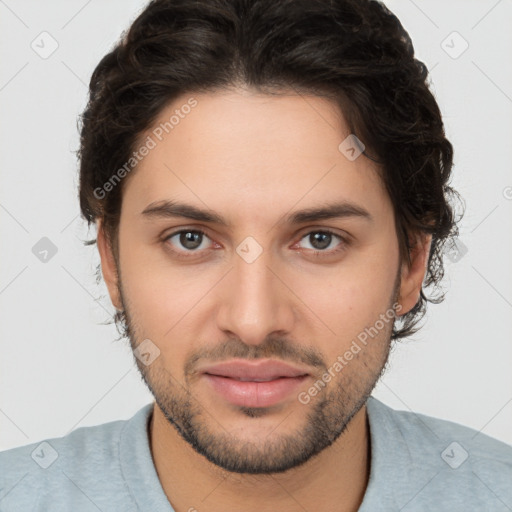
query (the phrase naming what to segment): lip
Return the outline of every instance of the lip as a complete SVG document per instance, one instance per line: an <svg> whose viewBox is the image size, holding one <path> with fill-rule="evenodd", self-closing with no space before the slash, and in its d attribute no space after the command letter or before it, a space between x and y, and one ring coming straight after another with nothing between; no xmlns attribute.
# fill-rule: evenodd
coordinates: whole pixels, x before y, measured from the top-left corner
<svg viewBox="0 0 512 512"><path fill-rule="evenodd" d="M306 375L309 373L306 368L297 367L283 361L266 359L257 361L237 360L232 360L204 367L199 370L199 372L236 379L257 380L272 380L281 377L287 377L291 378Z"/></svg>
<svg viewBox="0 0 512 512"><path fill-rule="evenodd" d="M249 407L268 407L278 404L288 397L309 375L307 369L291 365L282 361L272 360L249 361L245 360L232 360L200 368L199 372L215 392L233 405Z"/></svg>

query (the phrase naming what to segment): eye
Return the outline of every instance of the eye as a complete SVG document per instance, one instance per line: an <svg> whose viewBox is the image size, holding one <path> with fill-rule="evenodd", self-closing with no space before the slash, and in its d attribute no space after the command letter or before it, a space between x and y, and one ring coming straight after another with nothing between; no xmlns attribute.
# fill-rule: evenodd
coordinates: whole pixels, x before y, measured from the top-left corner
<svg viewBox="0 0 512 512"><path fill-rule="evenodd" d="M311 247L305 249L311 250L316 255L320 255L321 253L330 254L336 253L346 248L349 244L348 240L340 235L329 230L318 230L314 231L311 231L304 236L301 240L307 240ZM334 244L334 249L327 250L330 246L333 247L333 243L336 239L340 240L342 243L337 246Z"/></svg>
<svg viewBox="0 0 512 512"><path fill-rule="evenodd" d="M194 253L199 253L211 247L206 240L210 240L204 231L197 229L182 229L166 236L163 241L172 253L185 258L194 256ZM310 247L305 247L306 250L316 256L327 255L331 255L342 251L346 249L350 243L349 239L327 229L323 229L309 232L299 240L301 241L305 240L309 242ZM336 245L336 239L341 242Z"/></svg>
<svg viewBox="0 0 512 512"><path fill-rule="evenodd" d="M203 244L207 236L203 231L199 230L185 229L172 233L165 237L164 242L171 245L171 250L175 252L198 252L208 247ZM176 250L173 246L178 243L181 247ZM171 241L175 238L175 242Z"/></svg>

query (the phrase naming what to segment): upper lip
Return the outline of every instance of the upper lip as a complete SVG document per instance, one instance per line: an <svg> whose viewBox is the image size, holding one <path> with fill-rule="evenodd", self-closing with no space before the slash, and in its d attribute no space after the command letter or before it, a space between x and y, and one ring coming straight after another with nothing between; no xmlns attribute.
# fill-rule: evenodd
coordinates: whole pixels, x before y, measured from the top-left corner
<svg viewBox="0 0 512 512"><path fill-rule="evenodd" d="M220 376L237 379L252 380L272 380L281 377L297 377L307 375L308 371L304 369L279 360L270 360L265 360L252 361L242 360L235 360L227 361L203 367L198 370L201 373Z"/></svg>

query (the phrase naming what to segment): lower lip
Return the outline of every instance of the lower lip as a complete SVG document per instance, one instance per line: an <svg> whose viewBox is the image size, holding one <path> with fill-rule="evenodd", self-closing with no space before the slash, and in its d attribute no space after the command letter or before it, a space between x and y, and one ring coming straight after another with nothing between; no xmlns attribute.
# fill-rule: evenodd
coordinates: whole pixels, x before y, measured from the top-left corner
<svg viewBox="0 0 512 512"><path fill-rule="evenodd" d="M242 381L231 378L207 374L203 374L214 390L231 403L238 406L251 407L268 407L277 404L292 394L308 376L293 377L282 377L268 382Z"/></svg>

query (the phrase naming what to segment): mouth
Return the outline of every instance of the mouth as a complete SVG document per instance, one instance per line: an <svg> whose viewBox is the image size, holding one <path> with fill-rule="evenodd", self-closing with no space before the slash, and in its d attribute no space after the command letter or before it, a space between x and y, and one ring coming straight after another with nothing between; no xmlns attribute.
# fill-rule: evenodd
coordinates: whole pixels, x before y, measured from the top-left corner
<svg viewBox="0 0 512 512"><path fill-rule="evenodd" d="M283 361L273 360L250 361L244 360L232 360L202 368L199 372L216 395L234 405L248 407L268 407L278 404L288 398L310 375L306 369L288 364Z"/></svg>

